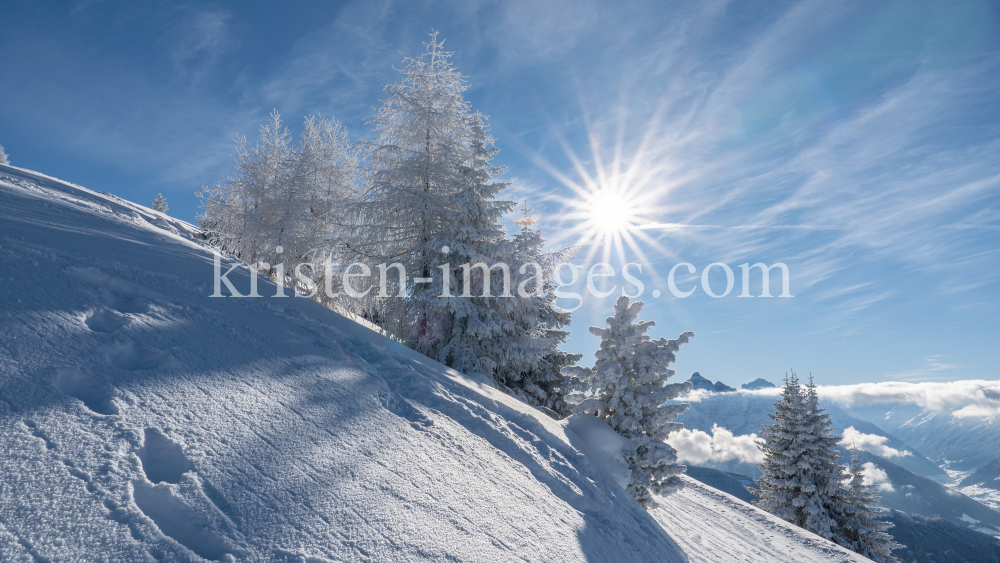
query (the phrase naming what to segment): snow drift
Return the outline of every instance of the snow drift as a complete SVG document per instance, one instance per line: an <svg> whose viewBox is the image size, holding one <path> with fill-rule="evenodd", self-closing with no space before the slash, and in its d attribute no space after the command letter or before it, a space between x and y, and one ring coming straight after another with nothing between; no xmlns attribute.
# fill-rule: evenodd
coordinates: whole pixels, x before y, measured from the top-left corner
<svg viewBox="0 0 1000 563"><path fill-rule="evenodd" d="M205 561L732 561L727 545L749 561L851 561L863 559L727 496L687 481L689 487L649 514L617 485L614 444L587 420L568 428L475 378L462 376L304 298L212 299L213 252L191 236L196 228L135 204L19 169L0 165L0 258L7 267L0 311L0 479L0 561ZM228 277L243 292L250 288L248 271L239 267ZM274 287L261 279L259 293L274 296Z"/></svg>

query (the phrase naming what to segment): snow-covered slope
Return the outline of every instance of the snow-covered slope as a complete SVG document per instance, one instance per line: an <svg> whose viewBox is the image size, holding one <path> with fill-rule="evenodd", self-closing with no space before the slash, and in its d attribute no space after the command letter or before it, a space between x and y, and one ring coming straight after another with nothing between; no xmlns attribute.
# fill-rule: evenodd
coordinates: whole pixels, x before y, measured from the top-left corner
<svg viewBox="0 0 1000 563"><path fill-rule="evenodd" d="M733 496L685 476L685 488L662 501L651 513L676 539L691 561L730 563L736 562L793 561L804 563L834 560L867 560L813 534L802 534L802 530L791 524L781 521Z"/></svg>
<svg viewBox="0 0 1000 563"><path fill-rule="evenodd" d="M260 280L261 299L213 298L213 253L192 236L196 228L139 206L23 170L0 166L0 249L4 286L0 298L0 559L4 561L299 561L862 561L858 556L694 483L649 515L626 495L602 462L591 463L571 444L572 430L471 377L464 377L304 298L273 298L275 286ZM250 288L248 271L238 267L229 277L244 294Z"/></svg>

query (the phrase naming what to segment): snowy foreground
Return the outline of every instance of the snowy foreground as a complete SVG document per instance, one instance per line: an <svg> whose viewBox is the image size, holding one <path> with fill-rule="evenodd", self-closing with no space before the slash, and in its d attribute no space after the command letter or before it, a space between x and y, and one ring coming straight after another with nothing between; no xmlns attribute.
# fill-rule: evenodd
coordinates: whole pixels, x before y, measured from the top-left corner
<svg viewBox="0 0 1000 563"><path fill-rule="evenodd" d="M258 299L213 298L213 253L189 236L197 229L140 206L15 168L0 166L0 255L6 271L0 311L0 561L391 561L860 561L864 559L690 479L685 489L648 514L623 492L613 438L591 420L556 421L472 378L462 376L304 298L274 298L274 286L261 280ZM248 270L239 269L228 276L242 293L249 289Z"/></svg>

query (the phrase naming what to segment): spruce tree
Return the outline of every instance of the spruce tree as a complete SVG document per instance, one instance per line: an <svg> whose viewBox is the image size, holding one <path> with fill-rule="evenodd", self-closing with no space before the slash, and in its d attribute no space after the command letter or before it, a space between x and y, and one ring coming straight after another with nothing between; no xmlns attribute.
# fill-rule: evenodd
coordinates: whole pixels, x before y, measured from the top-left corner
<svg viewBox="0 0 1000 563"><path fill-rule="evenodd" d="M589 331L602 339L594 368L569 367L563 369L563 373L579 382L575 392L567 397L568 402L578 404L588 412L592 409L615 430L632 442L635 449L626 453L625 458L632 471L628 490L631 496L647 508L656 504L653 495L671 494L682 485L678 476L687 468L677 463L676 451L664 441L670 433L683 428L683 424L673 421L688 408L688 404L664 405L670 400L691 389L691 382L665 384L675 371L667 367L675 361L675 352L694 335L687 331L671 341L664 338L653 340L645 333L656 324L652 321L635 321L644 304L639 301L630 304L629 298L623 295L615 302L615 315L607 318L608 328L591 327Z"/></svg>
<svg viewBox="0 0 1000 563"><path fill-rule="evenodd" d="M809 445L806 441L806 410L802 390L794 371L790 376L786 376L781 398L774 403L775 412L768 415L774 424L764 425L758 445L764 455L760 467L762 474L756 481L757 488L747 487L757 497L752 504L797 526L804 527L808 516L803 509L807 497L816 490L802 473L800 464L807 463L805 459L809 452Z"/></svg>
<svg viewBox="0 0 1000 563"><path fill-rule="evenodd" d="M897 563L901 561L890 553L904 546L894 541L893 537L885 531L894 526L891 522L878 520L872 508L881 500L875 490L875 486L864 482L864 470L858 459L858 449L852 448L851 465L849 469L850 481L842 494L845 507L838 512L838 543L851 550L878 563Z"/></svg>
<svg viewBox="0 0 1000 563"><path fill-rule="evenodd" d="M843 467L838 464L837 440L828 413L819 407L816 387L811 377L806 389L802 389L796 374L792 372L786 379L781 398L775 404L775 413L768 415L775 424L765 425L759 445L765 457L761 465L762 476L756 480L758 488L747 488L758 498L753 502L758 507L796 525L837 543L842 541L836 517L846 508L842 485L845 476Z"/></svg>
<svg viewBox="0 0 1000 563"><path fill-rule="evenodd" d="M503 172L503 168L491 165L492 157L499 151L488 132L482 115L476 113L468 116L468 129L470 138L469 159L462 167L454 193L441 197L451 219L439 225L432 234L431 246L449 250L432 258L431 264L443 283L447 269L448 287L434 283L431 291L416 291L412 298L413 314L417 316L427 311L434 311L446 320L447 330L431 339L422 338L416 341L416 349L462 372L475 372L495 378L500 367L510 370L526 370L535 360L530 348L530 339L519 338L517 319L510 313L516 298L510 275L510 265L505 259L510 253L511 244L500 222L501 218L515 203L496 199L497 194L507 187L506 183L493 181L493 176Z"/></svg>
<svg viewBox="0 0 1000 563"><path fill-rule="evenodd" d="M569 380L561 372L562 368L574 365L583 355L568 353L558 348L569 339L569 332L562 329L571 323L571 313L558 307L556 293L557 285L553 276L558 265L570 259L575 253L575 248L544 252L545 241L540 230L533 227L536 220L531 214L531 210L526 201L521 209L522 217L515 222L520 228L508 249L514 253L507 259L511 269L512 281L517 297L504 304L509 307L507 314L514 320L513 331L509 337L517 340L531 361L513 365L503 364L497 373L497 380L513 395L528 403L549 409L557 416L569 415L573 409L562 398L568 392Z"/></svg>
<svg viewBox="0 0 1000 563"><path fill-rule="evenodd" d="M809 448L800 467L805 478L816 490L803 496L805 503L803 510L806 515L805 528L827 539L837 541L837 526L834 516L837 511L837 507L842 501L842 484L846 476L843 466L839 465L838 439L828 413L819 406L817 388L811 375L804 394L805 412L805 442Z"/></svg>
<svg viewBox="0 0 1000 563"><path fill-rule="evenodd" d="M153 208L156 211L165 213L168 209L166 198L163 197L161 193L158 193L157 197L152 200Z"/></svg>

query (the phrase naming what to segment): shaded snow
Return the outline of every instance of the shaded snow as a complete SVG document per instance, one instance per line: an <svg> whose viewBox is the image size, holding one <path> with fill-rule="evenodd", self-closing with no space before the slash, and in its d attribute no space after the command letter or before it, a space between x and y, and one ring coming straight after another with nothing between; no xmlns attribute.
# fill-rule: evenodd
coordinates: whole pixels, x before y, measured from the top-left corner
<svg viewBox="0 0 1000 563"><path fill-rule="evenodd" d="M0 165L0 258L6 266L0 308L0 487L0 560L6 561L416 561L703 561L739 544L742 561L847 561L839 548L688 480L689 486L650 516L624 493L600 455L614 455L614 448L594 448L592 464L569 439L601 433L587 423L559 423L503 394L481 380L464 377L304 298L212 299L213 253L190 235L198 229L146 208L26 171ZM229 277L242 293L250 287L247 270L239 268ZM261 295L274 295L274 286L260 280Z"/></svg>

